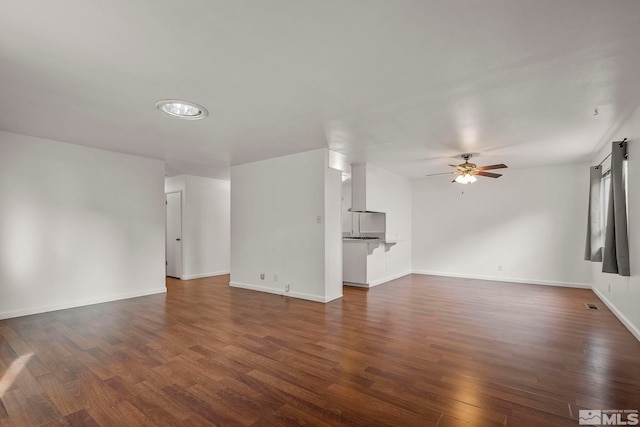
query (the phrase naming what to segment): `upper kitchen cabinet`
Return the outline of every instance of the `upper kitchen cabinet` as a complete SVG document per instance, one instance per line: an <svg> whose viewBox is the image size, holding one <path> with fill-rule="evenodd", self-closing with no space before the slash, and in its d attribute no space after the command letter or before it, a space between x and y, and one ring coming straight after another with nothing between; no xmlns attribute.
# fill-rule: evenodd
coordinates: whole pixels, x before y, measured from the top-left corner
<svg viewBox="0 0 640 427"><path fill-rule="evenodd" d="M352 211L357 212L386 212L386 181L384 171L364 163L351 164L352 184Z"/></svg>

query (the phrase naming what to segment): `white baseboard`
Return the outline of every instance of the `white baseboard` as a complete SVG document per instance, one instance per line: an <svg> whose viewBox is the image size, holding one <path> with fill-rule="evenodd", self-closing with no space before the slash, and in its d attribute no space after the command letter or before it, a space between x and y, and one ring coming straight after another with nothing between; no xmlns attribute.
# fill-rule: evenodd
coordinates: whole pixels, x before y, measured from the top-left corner
<svg viewBox="0 0 640 427"><path fill-rule="evenodd" d="M368 287L372 287L377 286L402 277L412 274L412 273L413 272L409 271L408 272L404 272L386 277L382 279L380 279L370 282Z"/></svg>
<svg viewBox="0 0 640 427"><path fill-rule="evenodd" d="M184 275L180 277L180 280L189 280L201 278L211 277L230 274L230 270L225 270L227 271L222 271L206 273L191 275Z"/></svg>
<svg viewBox="0 0 640 427"><path fill-rule="evenodd" d="M280 295L290 297L308 300L317 302L326 303L341 297L343 295L328 297L292 291L290 292L285 292L283 289L267 287L263 286L243 283L235 282L230 282L230 286L233 287L257 291Z"/></svg>
<svg viewBox="0 0 640 427"><path fill-rule="evenodd" d="M364 284L345 281L344 284L348 286L360 287L365 288L369 288L374 287L405 276L412 274L412 272L402 272L404 273L397 274L373 281L368 284Z"/></svg>
<svg viewBox="0 0 640 427"><path fill-rule="evenodd" d="M603 293L598 290L594 285L592 289L596 295L611 311L620 321L635 337L640 342L640 330L631 322L607 299Z"/></svg>
<svg viewBox="0 0 640 427"><path fill-rule="evenodd" d="M413 274L429 275L449 277L463 278L494 281L541 285L552 286L577 288L592 289L592 284L567 282L551 281L531 279L525 279L509 277L504 277L488 276L453 273L431 271L419 270L414 270Z"/></svg>
<svg viewBox="0 0 640 427"><path fill-rule="evenodd" d="M343 285L357 287L365 288L369 288L370 286L366 284L363 284L351 282L344 281L346 282L343 282Z"/></svg>
<svg viewBox="0 0 640 427"><path fill-rule="evenodd" d="M144 296L162 293L166 293L166 287L156 288L129 293L97 298L86 299L60 304L30 308L12 311L0 312L0 320L5 319L43 313L48 312L80 307L90 305Z"/></svg>
<svg viewBox="0 0 640 427"><path fill-rule="evenodd" d="M343 297L343 294L339 294L339 295L331 297L326 297L324 302L326 303L339 299Z"/></svg>

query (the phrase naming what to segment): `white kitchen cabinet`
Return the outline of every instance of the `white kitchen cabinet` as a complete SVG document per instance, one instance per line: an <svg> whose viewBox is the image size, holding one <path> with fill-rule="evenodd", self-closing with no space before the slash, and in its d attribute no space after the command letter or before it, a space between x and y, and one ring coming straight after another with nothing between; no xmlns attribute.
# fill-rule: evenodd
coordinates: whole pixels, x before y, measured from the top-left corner
<svg viewBox="0 0 640 427"><path fill-rule="evenodd" d="M367 286L367 265L368 243L359 241L343 240L343 281L346 282L363 286Z"/></svg>
<svg viewBox="0 0 640 427"><path fill-rule="evenodd" d="M387 276L386 271L386 260L385 245L381 243L380 247L376 248L371 254L367 256L366 262L367 266L367 282L368 286L373 286L379 284Z"/></svg>
<svg viewBox="0 0 640 427"><path fill-rule="evenodd" d="M358 216L358 227L357 229L360 235L364 235L366 233L381 233L383 238L385 233L386 223L386 213L370 212L360 212L353 214Z"/></svg>
<svg viewBox="0 0 640 427"><path fill-rule="evenodd" d="M382 283L387 274L385 250L389 247L383 241L377 240L357 240L343 239L343 281L347 284L368 287Z"/></svg>

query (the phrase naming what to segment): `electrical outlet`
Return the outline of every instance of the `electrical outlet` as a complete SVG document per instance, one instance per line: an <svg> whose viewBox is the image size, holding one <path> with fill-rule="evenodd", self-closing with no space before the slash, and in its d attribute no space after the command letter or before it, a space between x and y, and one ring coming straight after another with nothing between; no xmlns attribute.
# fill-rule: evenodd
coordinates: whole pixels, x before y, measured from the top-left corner
<svg viewBox="0 0 640 427"><path fill-rule="evenodd" d="M285 292L289 292L290 290L290 283L286 283L285 286Z"/></svg>
<svg viewBox="0 0 640 427"><path fill-rule="evenodd" d="M273 277L273 281L277 282L278 280L278 274L274 274Z"/></svg>
<svg viewBox="0 0 640 427"><path fill-rule="evenodd" d="M322 216L320 215L319 214L316 218L318 224L321 224L322 220Z"/></svg>
<svg viewBox="0 0 640 427"><path fill-rule="evenodd" d="M498 271L503 271L503 269L502 265L498 265Z"/></svg>
<svg viewBox="0 0 640 427"><path fill-rule="evenodd" d="M610 294L611 290L611 284L608 284L608 291Z"/></svg>
<svg viewBox="0 0 640 427"><path fill-rule="evenodd" d="M265 279L265 273L260 273L260 279L263 280Z"/></svg>

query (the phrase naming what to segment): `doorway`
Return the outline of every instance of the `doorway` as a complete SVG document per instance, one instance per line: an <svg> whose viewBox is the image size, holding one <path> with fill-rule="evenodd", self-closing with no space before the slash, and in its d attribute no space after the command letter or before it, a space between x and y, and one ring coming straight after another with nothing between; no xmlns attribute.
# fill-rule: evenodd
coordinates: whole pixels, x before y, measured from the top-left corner
<svg viewBox="0 0 640 427"><path fill-rule="evenodd" d="M166 193L166 231L165 235L166 239L166 276L180 278L182 274L182 207L181 203L182 195L181 191Z"/></svg>

